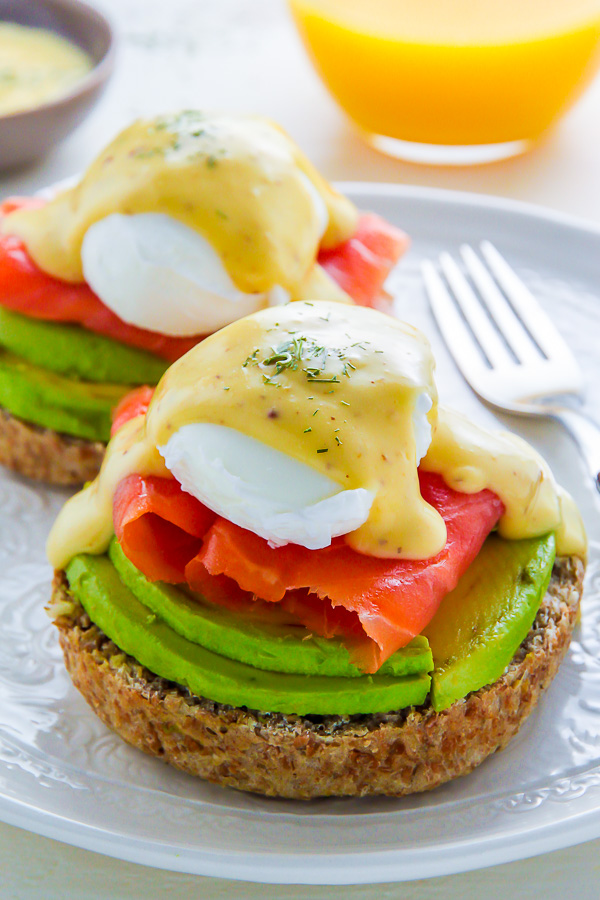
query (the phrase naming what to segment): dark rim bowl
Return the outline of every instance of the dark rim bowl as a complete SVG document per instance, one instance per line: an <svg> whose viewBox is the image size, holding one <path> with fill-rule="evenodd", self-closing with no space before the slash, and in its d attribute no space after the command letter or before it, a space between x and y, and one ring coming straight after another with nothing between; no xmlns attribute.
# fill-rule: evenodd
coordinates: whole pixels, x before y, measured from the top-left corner
<svg viewBox="0 0 600 900"><path fill-rule="evenodd" d="M36 27L46 28L59 34L89 53L94 63L92 70L79 81L69 93L33 108L0 116L0 170L28 164L39 158L71 132L85 117L99 98L114 67L114 33L107 19L98 11L80 0L0 0L0 20Z"/></svg>

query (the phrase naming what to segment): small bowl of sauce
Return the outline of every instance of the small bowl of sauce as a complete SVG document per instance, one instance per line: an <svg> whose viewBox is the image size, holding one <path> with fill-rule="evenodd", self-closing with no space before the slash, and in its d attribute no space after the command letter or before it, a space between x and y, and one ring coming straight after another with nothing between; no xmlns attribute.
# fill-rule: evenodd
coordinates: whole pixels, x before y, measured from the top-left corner
<svg viewBox="0 0 600 900"><path fill-rule="evenodd" d="M101 94L113 68L114 40L109 23L99 12L79 0L0 0L0 169L24 165L37 159L70 133L84 118Z"/></svg>

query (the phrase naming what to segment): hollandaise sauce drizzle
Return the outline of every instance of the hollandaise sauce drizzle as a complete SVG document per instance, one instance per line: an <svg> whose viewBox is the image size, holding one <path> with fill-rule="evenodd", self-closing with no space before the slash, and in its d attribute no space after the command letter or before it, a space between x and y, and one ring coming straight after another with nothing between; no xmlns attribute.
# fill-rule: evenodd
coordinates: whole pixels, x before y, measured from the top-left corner
<svg viewBox="0 0 600 900"><path fill-rule="evenodd" d="M256 117L233 117L188 111L179 114L137 121L118 136L91 165L78 184L39 209L18 211L5 218L3 230L21 237L35 263L47 273L70 282L84 281L81 252L84 236L91 226L113 214L157 213L167 215L200 233L218 254L235 287L248 294L261 294L277 286L290 293L292 299L328 299L349 302L349 298L315 261L319 248L336 247L355 232L359 214L352 203L330 187L285 133L269 121Z"/></svg>
<svg viewBox="0 0 600 900"><path fill-rule="evenodd" d="M468 493L488 488L500 496L506 508L498 529L503 536L514 539L556 531L559 554L585 554L585 532L573 501L557 488L545 461L521 439L504 433L492 433L476 427L458 414L437 407L433 360L427 340L412 327L372 310L333 303L304 302L262 311L232 324L201 343L170 368L160 383L147 414L126 424L109 446L99 478L64 506L49 537L48 551L51 563L60 569L78 552L104 553L112 535L112 499L118 482L129 473L170 475L158 451L180 427L198 422L223 425L253 438L326 475L344 489L366 488L375 495L365 524L345 536L356 551L378 557L426 559L436 555L444 545L447 535L442 517L420 496L417 471L419 441L431 428L432 440L421 466L442 475L451 488Z"/></svg>

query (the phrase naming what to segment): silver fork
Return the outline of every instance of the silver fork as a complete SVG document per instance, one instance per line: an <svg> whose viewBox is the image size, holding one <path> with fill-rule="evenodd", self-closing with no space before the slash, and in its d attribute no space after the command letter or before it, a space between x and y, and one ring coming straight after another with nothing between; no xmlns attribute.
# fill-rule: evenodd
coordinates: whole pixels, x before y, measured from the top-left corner
<svg viewBox="0 0 600 900"><path fill-rule="evenodd" d="M432 310L445 341L466 381L483 400L495 407L517 415L550 417L560 422L578 445L596 486L600 492L600 428L584 414L555 400L561 394L583 394L585 383L583 374L570 349L533 295L492 244L485 240L479 247L486 265L469 245L462 246L460 252L472 285L449 253L440 254L439 263L445 282L431 261L422 262L422 271Z"/></svg>

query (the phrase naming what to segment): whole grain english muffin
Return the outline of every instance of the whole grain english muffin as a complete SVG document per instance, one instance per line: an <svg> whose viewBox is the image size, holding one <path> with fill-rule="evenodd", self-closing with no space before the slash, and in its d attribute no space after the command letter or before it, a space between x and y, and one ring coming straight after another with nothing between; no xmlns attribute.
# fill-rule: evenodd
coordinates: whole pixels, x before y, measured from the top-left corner
<svg viewBox="0 0 600 900"><path fill-rule="evenodd" d="M496 681L456 702L440 713L429 706L369 715L307 717L264 712L222 705L191 694L186 688L153 675L103 634L70 596L64 573L56 572L51 606L68 670L74 683L98 716L130 744L189 773L221 785L271 796L301 799L330 796L403 795L430 789L468 773L505 745L515 735L553 679L568 648L578 613L584 568L580 559L557 559L549 586L533 625L502 676Z"/></svg>
<svg viewBox="0 0 600 900"><path fill-rule="evenodd" d="M0 407L0 463L26 477L57 485L80 485L93 479L99 471L106 447L102 442L73 437L23 421Z"/></svg>

